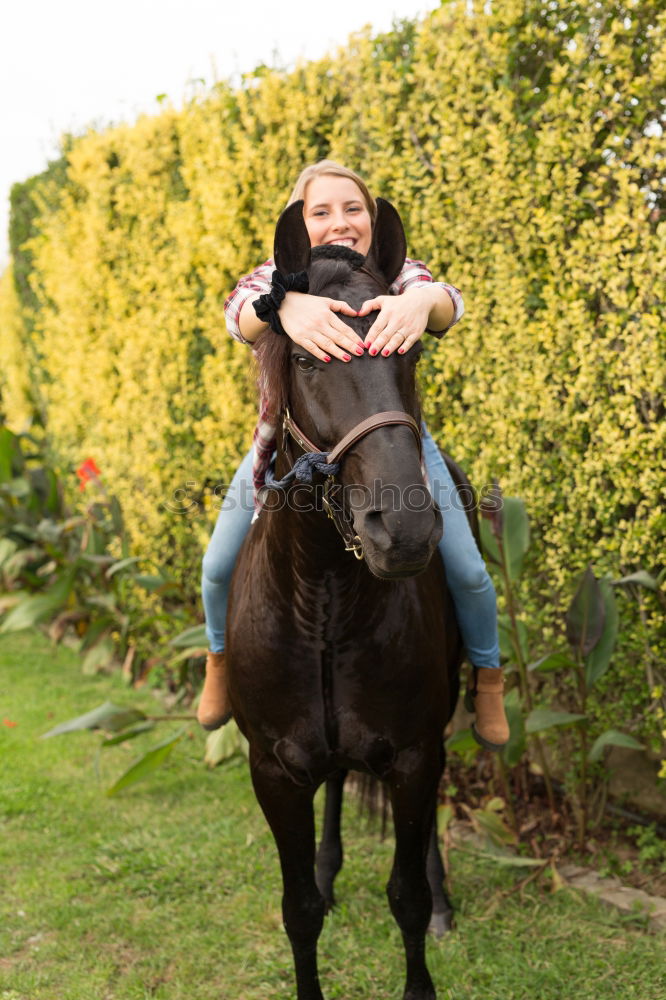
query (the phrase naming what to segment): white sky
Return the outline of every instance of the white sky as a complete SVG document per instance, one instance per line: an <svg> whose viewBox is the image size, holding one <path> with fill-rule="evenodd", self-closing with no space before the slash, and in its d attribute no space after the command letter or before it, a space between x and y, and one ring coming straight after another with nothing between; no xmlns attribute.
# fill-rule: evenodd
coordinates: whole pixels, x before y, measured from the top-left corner
<svg viewBox="0 0 666 1000"><path fill-rule="evenodd" d="M315 59L345 43L350 34L370 23L374 31L389 30L394 18L417 17L440 6L437 0L333 0L334 22L325 23L326 4L303 0L116 0L112 3L95 0L5 0L0 23L0 271L7 263L8 194L12 184L43 170L48 160L58 155L58 139L63 132L80 132L87 126L134 120L140 112L158 112L157 95L165 93L177 107L196 85L188 82L202 77L207 85L251 70L261 63L291 65L300 58Z"/></svg>

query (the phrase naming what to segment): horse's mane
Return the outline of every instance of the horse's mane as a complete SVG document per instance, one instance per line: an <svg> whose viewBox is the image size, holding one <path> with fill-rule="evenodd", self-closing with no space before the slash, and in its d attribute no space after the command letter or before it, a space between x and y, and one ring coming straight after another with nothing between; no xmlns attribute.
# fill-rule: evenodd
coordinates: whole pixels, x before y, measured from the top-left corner
<svg viewBox="0 0 666 1000"><path fill-rule="evenodd" d="M289 361L292 343L288 336L277 335L269 328L256 340L255 355L259 368L259 382L261 393L273 418L277 420L286 407L289 377ZM356 273L366 263L366 258L350 248L339 245L325 245L313 248L311 252L311 263L308 269L310 294L321 295L325 294L333 298L345 299L345 290ZM346 318L341 315L341 319L346 322Z"/></svg>

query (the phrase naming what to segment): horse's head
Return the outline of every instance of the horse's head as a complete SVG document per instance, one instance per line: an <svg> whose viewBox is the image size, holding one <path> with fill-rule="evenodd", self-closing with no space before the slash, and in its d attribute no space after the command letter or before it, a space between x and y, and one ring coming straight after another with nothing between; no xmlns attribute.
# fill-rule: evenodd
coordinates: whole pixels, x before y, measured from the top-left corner
<svg viewBox="0 0 666 1000"><path fill-rule="evenodd" d="M442 520L424 484L418 438L410 427L397 423L374 428L356 441L342 457L338 479L344 488L344 504L363 547L369 570L383 579L413 575L425 569L442 534ZM414 372L421 348L416 346L403 355L354 357L351 362L322 362L287 338L269 334L259 351L265 385L277 412L288 406L295 423L321 451L330 452L352 429L377 413L396 410L411 417L420 428L420 410ZM386 294L404 263L406 248L404 232L399 215L389 203L379 198L371 248L366 259L342 245L311 248L299 201L282 213L275 234L275 265L283 274L308 270L311 293L346 300L354 309L377 294ZM361 318L342 317L363 339L376 314Z"/></svg>

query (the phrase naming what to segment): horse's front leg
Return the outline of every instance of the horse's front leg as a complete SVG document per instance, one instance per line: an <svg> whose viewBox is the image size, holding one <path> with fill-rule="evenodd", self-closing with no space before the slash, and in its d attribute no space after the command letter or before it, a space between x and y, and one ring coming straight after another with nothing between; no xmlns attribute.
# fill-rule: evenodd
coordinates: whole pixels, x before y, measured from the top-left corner
<svg viewBox="0 0 666 1000"><path fill-rule="evenodd" d="M432 761L438 757L421 750L411 749L402 753L394 770L388 780L392 807L396 841L394 862L387 890L391 909L402 933L406 956L406 980L404 1000L435 1000L435 989L425 962L425 939L432 911L432 894L428 882L426 862L435 814L437 788L440 774L439 769Z"/></svg>
<svg viewBox="0 0 666 1000"><path fill-rule="evenodd" d="M315 831L313 801L315 788L296 786L272 757L254 761L251 756L251 771L255 793L270 826L278 849L283 877L283 891L282 908L284 925L291 944L294 960L298 1000L323 1000L317 969L317 941L322 928L325 910L324 900L315 882L314 870L315 852Z"/></svg>
<svg viewBox="0 0 666 1000"><path fill-rule="evenodd" d="M324 898L327 912L335 905L333 886L335 878L341 868L343 860L343 853L341 837L341 814L343 795L343 788L347 772L342 770L327 779L322 836L316 858L316 882Z"/></svg>

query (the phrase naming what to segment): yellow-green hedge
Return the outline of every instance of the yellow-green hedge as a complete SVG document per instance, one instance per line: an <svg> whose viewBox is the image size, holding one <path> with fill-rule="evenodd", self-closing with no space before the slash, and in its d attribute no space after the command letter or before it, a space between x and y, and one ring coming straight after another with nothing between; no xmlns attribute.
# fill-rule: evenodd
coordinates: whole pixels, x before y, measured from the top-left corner
<svg viewBox="0 0 666 1000"><path fill-rule="evenodd" d="M261 69L235 90L222 83L198 103L78 138L67 152L67 183L44 197L31 281L40 301L35 338L41 364L38 376L51 436L63 465L93 455L113 491L121 498L135 543L195 586L210 520L174 514L165 506L181 484L228 480L250 440L255 404L249 352L225 335L222 304L237 279L270 253L274 223L301 166L326 154L361 171L375 193L390 198L403 214L411 252L465 292L467 316L441 343L429 342L423 405L432 431L482 486L497 476L507 492L525 498L536 532L532 606L547 630L571 594L574 574L588 562L616 576L641 568L657 572L664 565L666 453L663 393L666 266L662 124L666 78L666 14L659 2L551 3L517 0L490 4L458 1L444 5L420 23L405 22L385 36L358 35L336 54L286 73ZM625 643L623 686L633 713L649 702L641 670L659 654L659 603L649 596ZM3 399L13 422L21 416L16 396ZM12 336L3 318L2 343Z"/></svg>
<svg viewBox="0 0 666 1000"><path fill-rule="evenodd" d="M33 414L33 402L31 395L30 366L27 359L24 333L23 314L15 286L13 269L11 264L0 277L0 355L2 362L0 369L0 421L7 419L20 430L28 427Z"/></svg>

